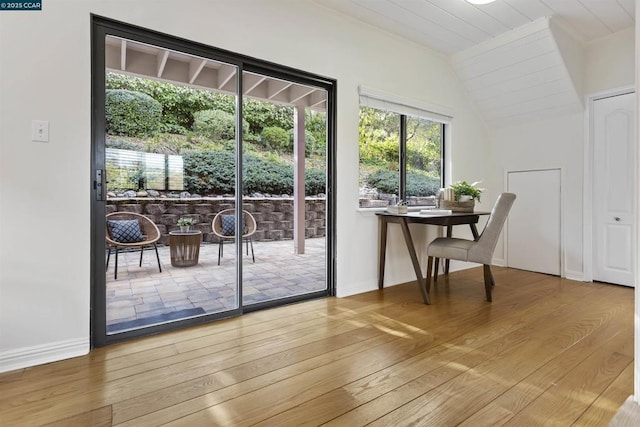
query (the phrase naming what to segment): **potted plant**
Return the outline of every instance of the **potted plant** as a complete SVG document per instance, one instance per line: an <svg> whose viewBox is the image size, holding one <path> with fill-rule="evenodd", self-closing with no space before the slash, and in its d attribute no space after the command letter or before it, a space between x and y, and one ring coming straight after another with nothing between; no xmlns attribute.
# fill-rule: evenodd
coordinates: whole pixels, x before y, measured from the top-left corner
<svg viewBox="0 0 640 427"><path fill-rule="evenodd" d="M195 221L193 218L189 217L180 217L177 222L177 225L181 227L180 228L181 232L188 232L191 226L195 225Z"/></svg>
<svg viewBox="0 0 640 427"><path fill-rule="evenodd" d="M454 197L456 201L460 201L462 202L466 201L475 200L480 201L481 194L484 189L476 187L481 182L475 182L470 184L465 181L460 181L451 185L454 192Z"/></svg>

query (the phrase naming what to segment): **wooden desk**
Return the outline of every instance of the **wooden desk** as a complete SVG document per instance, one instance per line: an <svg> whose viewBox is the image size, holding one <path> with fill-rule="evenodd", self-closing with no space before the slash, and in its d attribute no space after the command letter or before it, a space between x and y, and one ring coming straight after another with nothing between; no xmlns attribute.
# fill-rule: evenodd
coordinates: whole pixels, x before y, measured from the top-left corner
<svg viewBox="0 0 640 427"><path fill-rule="evenodd" d="M479 235L476 226L480 215L489 215L489 212L456 213L441 215L428 215L411 212L407 214L394 214L386 212L379 212L375 214L379 217L379 243L378 266L378 283L379 289L383 289L385 268L387 233L387 227L389 223L395 223L400 224L404 238L412 263L416 276L419 289L420 289L425 304L430 304L429 296L426 289L426 281L422 273L413 241L408 225L410 223L416 223L432 225L447 226L447 237L452 237L452 226L466 224L470 226L474 239L478 239ZM448 273L449 267L449 260L445 261L445 273Z"/></svg>

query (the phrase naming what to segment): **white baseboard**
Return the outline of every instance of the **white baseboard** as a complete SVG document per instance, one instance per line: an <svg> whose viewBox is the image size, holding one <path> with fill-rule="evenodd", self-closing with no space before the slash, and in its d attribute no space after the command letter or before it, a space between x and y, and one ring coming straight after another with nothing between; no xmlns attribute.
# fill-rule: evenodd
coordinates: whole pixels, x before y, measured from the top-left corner
<svg viewBox="0 0 640 427"><path fill-rule="evenodd" d="M506 263L505 259L499 258L493 258L492 261L492 265L498 266L501 267L506 267Z"/></svg>
<svg viewBox="0 0 640 427"><path fill-rule="evenodd" d="M336 297L340 298L373 291L378 290L377 280L375 283L367 282L361 282L343 289L338 286L336 290ZM386 283L383 287L387 288L407 283L412 281L412 279L404 282L399 282L391 284ZM416 279L414 277L413 282Z"/></svg>
<svg viewBox="0 0 640 427"><path fill-rule="evenodd" d="M565 269L564 276L566 279L578 281L585 281L584 278L584 273L582 272L569 270Z"/></svg>
<svg viewBox="0 0 640 427"><path fill-rule="evenodd" d="M336 288L336 296L341 298L375 290L377 289L377 283L365 282L361 282L357 283L351 283L349 287L345 287L338 285Z"/></svg>
<svg viewBox="0 0 640 427"><path fill-rule="evenodd" d="M41 345L0 352L0 373L67 359L88 354L90 349L90 344L88 336L87 338L75 339L62 341Z"/></svg>

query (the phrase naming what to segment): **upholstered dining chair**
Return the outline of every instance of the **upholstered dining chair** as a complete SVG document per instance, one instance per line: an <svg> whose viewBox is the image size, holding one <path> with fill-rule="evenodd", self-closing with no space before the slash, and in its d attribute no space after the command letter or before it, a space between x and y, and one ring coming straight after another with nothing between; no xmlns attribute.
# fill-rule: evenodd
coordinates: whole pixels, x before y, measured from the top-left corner
<svg viewBox="0 0 640 427"><path fill-rule="evenodd" d="M142 266L142 261L144 249L154 247L160 272L162 272L161 264L159 258L156 242L160 239L160 233L158 228L152 220L143 215L131 212L115 212L110 214L106 215L107 224L106 231L106 240L108 249L108 253L106 267L108 269L112 248L115 248L115 261L114 280L117 280L118 260L118 254L120 249L140 249L140 259L139 266Z"/></svg>
<svg viewBox="0 0 640 427"><path fill-rule="evenodd" d="M434 259L450 259L483 264L485 289L487 301L492 302L492 289L495 284L490 267L497 240L516 197L514 193L502 193L498 198L482 233L476 241L464 239L447 237L437 238L430 243L427 249L428 260L427 265L426 290L430 291L432 269Z"/></svg>
<svg viewBox="0 0 640 427"><path fill-rule="evenodd" d="M219 238L218 265L220 265L220 260L223 255L223 248L225 240L235 240L235 209L226 209L219 212L214 218L212 222L212 232ZM242 213L243 222L242 227L243 231L242 238L246 244L246 253L249 254L249 245L251 248L251 254L253 262L255 263L255 257L252 239L257 229L257 224L255 218L250 212L243 210Z"/></svg>

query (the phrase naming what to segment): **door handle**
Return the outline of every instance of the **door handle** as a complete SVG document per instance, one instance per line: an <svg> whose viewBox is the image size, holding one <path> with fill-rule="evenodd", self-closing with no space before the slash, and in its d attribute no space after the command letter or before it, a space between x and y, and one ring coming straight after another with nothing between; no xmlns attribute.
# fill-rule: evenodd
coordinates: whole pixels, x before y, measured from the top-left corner
<svg viewBox="0 0 640 427"><path fill-rule="evenodd" d="M97 169L96 172L95 179L93 183L93 187L96 193L95 196L97 201L106 201L106 187L107 189L106 170Z"/></svg>
<svg viewBox="0 0 640 427"><path fill-rule="evenodd" d="M614 219L617 223L618 222L622 219L619 217L614 217Z"/></svg>

